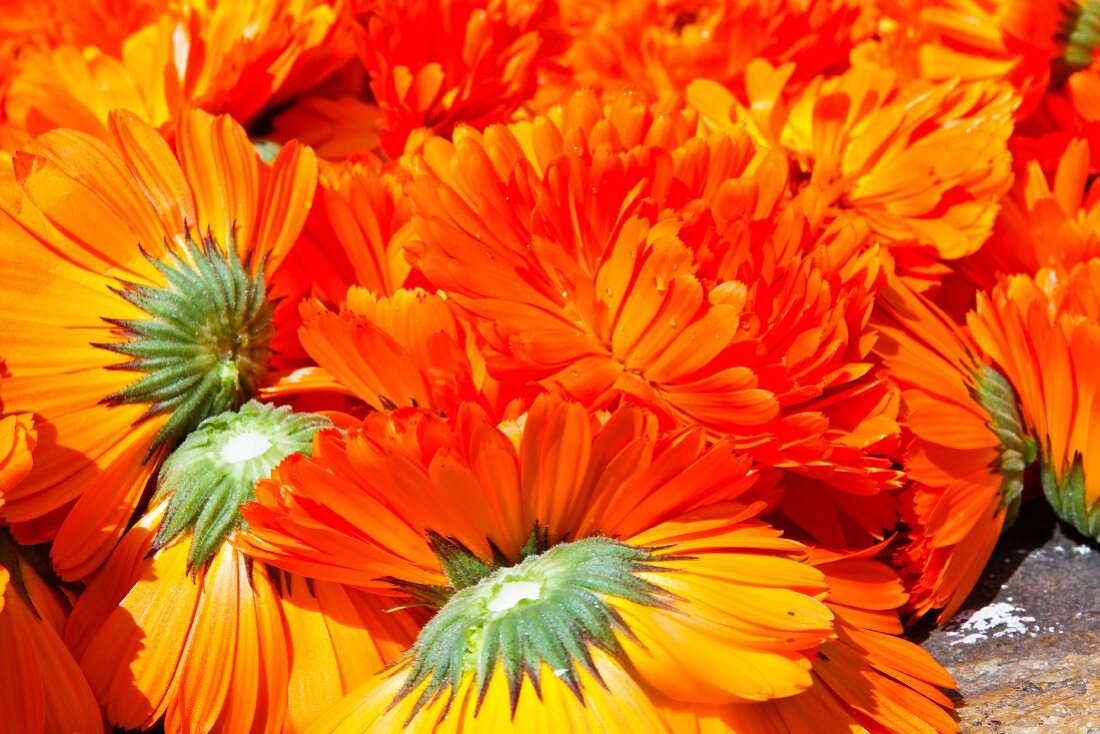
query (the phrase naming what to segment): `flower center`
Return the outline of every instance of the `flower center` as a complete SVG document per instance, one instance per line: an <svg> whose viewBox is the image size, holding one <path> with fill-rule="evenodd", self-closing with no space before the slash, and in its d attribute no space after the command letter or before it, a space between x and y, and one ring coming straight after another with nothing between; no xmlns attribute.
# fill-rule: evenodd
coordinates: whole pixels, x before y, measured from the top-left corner
<svg viewBox="0 0 1100 734"><path fill-rule="evenodd" d="M651 606L668 606L674 595L637 575L641 572L661 572L652 551L602 537L593 537L562 544L527 557L514 566L487 570L478 582L455 591L423 629L402 664L410 671L397 698L398 702L426 682L409 720L425 705L449 690L453 697L464 674L473 672L481 700L492 677L500 670L507 680L513 714L524 676L530 678L536 691L540 691L540 679L544 666L555 673L583 701L578 674L582 667L598 679L589 648L596 647L620 658L625 657L617 636L631 634L608 601L614 598ZM453 556L461 546L452 543L444 550ZM432 536L433 548L438 548L439 536Z"/></svg>
<svg viewBox="0 0 1100 734"><path fill-rule="evenodd" d="M154 550L163 547L188 530L194 531L187 563L192 570L204 564L241 523L240 505L255 498L254 488L257 481L265 477L286 457L295 453L310 454L314 432L332 425L325 417L306 413L293 413L289 407L277 407L250 401L235 412L226 412L208 419L192 431L164 463L158 476L156 500L170 495L168 509L154 541Z"/></svg>
<svg viewBox="0 0 1100 734"><path fill-rule="evenodd" d="M272 445L271 440L263 435L255 433L248 433L232 437L221 449L219 455L224 463L240 463L265 453Z"/></svg>
<svg viewBox="0 0 1100 734"><path fill-rule="evenodd" d="M1019 511L1024 483L1025 470L1036 460L1037 448L1035 441L1027 434L1018 410L1015 391L1005 377L995 369L983 364L973 372L974 384L970 392L990 417L989 427L1000 440L1001 450L998 470L1002 476L1001 491L1001 505L1007 509L1006 528L1013 524Z"/></svg>
<svg viewBox="0 0 1100 734"><path fill-rule="evenodd" d="M274 331L272 306L267 302L262 264L242 263L232 238L225 250L208 235L200 245L187 233L182 254L169 249L164 262L146 255L165 280L163 287L125 282L115 292L148 314L148 318L131 320L106 319L126 341L96 346L128 356L130 360L111 368L144 372L144 376L103 400L105 404L143 403L149 406L141 421L159 415L169 416L150 447L149 454L162 444L178 442L207 418L238 407L255 395L260 381L266 373Z"/></svg>
<svg viewBox="0 0 1100 734"><path fill-rule="evenodd" d="M486 604L487 610L495 614L507 611L514 608L524 601L537 601L541 595L541 587L539 583L534 581L504 581L495 591Z"/></svg>

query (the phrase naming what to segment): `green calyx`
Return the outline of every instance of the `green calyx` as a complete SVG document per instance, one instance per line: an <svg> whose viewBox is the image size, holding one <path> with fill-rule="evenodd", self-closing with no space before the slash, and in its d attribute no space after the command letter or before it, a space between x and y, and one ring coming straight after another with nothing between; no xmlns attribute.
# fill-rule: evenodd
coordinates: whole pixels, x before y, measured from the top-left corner
<svg viewBox="0 0 1100 734"><path fill-rule="evenodd" d="M1059 39L1063 46L1062 60L1070 73L1087 67L1091 65L1094 52L1100 44L1100 2L1096 0L1085 0L1075 5L1066 4L1066 14L1061 23Z"/></svg>
<svg viewBox="0 0 1100 734"><path fill-rule="evenodd" d="M1001 502L1007 513L1005 528L1011 527L1018 515L1021 502L1026 469L1037 459L1037 444L1026 432L1017 407L1016 395L1011 385L1001 373L990 366L982 364L973 373L974 384L971 390L973 396L990 417L989 428L1000 440L1000 455L997 470L1002 477L1001 490Z"/></svg>
<svg viewBox="0 0 1100 734"><path fill-rule="evenodd" d="M476 582L455 592L423 629L402 663L409 673L397 697L398 702L427 682L420 694L409 720L423 707L448 692L452 698L464 675L473 673L481 704L493 675L500 666L506 679L514 714L524 676L529 678L538 693L544 664L581 699L579 672L582 668L598 679L590 651L593 646L621 659L624 654L616 635L632 634L607 600L618 599L649 606L668 607L674 595L638 576L642 572L660 572L666 570L651 564L655 559L653 552L603 537L594 537L560 544L510 566L489 570Z"/></svg>
<svg viewBox="0 0 1100 734"><path fill-rule="evenodd" d="M313 434L332 425L326 418L313 414L292 412L289 407L277 407L250 401L235 412L226 412L208 419L199 425L164 462L158 476L155 501L170 495L167 512L154 540L154 549L159 549L187 531L193 532L187 566L193 572L212 557L231 532L241 525L240 505L255 498L254 486L286 457L294 453L311 454Z"/></svg>
<svg viewBox="0 0 1100 734"><path fill-rule="evenodd" d="M1100 540L1100 502L1088 507L1084 472L1080 457L1076 457L1073 463L1059 480L1052 466L1044 461L1041 473L1041 482L1045 496L1060 517L1072 525L1081 533L1095 540Z"/></svg>
<svg viewBox="0 0 1100 734"><path fill-rule="evenodd" d="M205 419L236 408L254 396L267 369L274 330L272 305L267 301L262 263L241 262L232 237L224 250L208 234L199 245L188 232L182 254L167 248L165 262L146 254L166 282L162 287L125 282L116 293L148 314L149 318L129 320L107 319L127 341L94 345L130 357L129 361L111 367L146 373L143 377L101 401L109 405L137 403L149 405L141 420L164 414L169 416L150 448L150 455L160 444L178 442Z"/></svg>

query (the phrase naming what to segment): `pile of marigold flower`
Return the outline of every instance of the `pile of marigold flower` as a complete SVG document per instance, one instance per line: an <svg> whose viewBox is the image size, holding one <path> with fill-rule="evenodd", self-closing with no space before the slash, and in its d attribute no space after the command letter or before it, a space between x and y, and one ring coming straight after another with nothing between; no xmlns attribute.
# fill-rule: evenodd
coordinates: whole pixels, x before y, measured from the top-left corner
<svg viewBox="0 0 1100 734"><path fill-rule="evenodd" d="M1085 0L40 0L2 3L0 53L0 731L31 734L161 728L169 732L957 732L951 676L902 632L922 617L945 623L963 604L1004 530L1043 499L1087 537L1100 530L1100 141L1100 2Z"/></svg>

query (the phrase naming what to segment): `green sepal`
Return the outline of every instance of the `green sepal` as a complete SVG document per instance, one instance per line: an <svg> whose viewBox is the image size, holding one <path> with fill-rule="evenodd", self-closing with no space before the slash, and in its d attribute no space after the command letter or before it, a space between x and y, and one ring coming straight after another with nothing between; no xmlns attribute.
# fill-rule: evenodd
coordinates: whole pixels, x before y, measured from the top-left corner
<svg viewBox="0 0 1100 734"><path fill-rule="evenodd" d="M497 569L474 585L457 591L421 631L416 642L401 663L409 670L394 703L401 700L426 683L410 715L410 721L421 709L445 695L453 696L464 675L473 673L480 704L499 665L506 679L513 715L525 675L539 693L541 665L546 664L583 701L579 675L581 668L599 680L590 650L595 647L621 659L624 655L618 636L633 637L617 612L608 603L609 599L629 600L646 606L669 607L673 595L637 574L664 570L649 563L655 559L652 551L602 537L593 537L557 545L540 554L530 556L514 566ZM537 597L513 597L518 589L537 590Z"/></svg>
<svg viewBox="0 0 1100 734"><path fill-rule="evenodd" d="M995 470L1001 475L1001 504L1006 513L1004 527L1005 531L1013 525L1019 513L1025 481L1025 472L1037 460L1038 451L1036 442L1027 432L1017 406L1017 395L1008 380L997 370L983 363L974 372L971 394L990 417L988 426L1000 442L1000 452Z"/></svg>
<svg viewBox="0 0 1100 734"><path fill-rule="evenodd" d="M255 484L288 456L295 453L310 454L314 432L332 426L328 419L314 414L293 412L288 406L277 407L250 400L237 411L229 411L208 419L198 426L165 461L159 472L154 502L169 495L168 509L153 542L154 550L163 547L188 531L193 532L188 557L188 569L193 573L214 555L228 536L242 524L240 505L255 499ZM248 437L267 442L266 449L244 458L226 453L233 440Z"/></svg>
<svg viewBox="0 0 1100 734"><path fill-rule="evenodd" d="M1065 14L1062 20L1058 40L1063 46L1062 60L1070 73L1086 68L1092 64L1094 51L1100 44L1100 2L1096 0L1085 0L1077 4L1071 3L1064 4Z"/></svg>
<svg viewBox="0 0 1100 734"><path fill-rule="evenodd" d="M476 584L493 572L494 566L479 559L461 542L452 538L446 538L432 531L426 531L429 546L441 564L441 568L455 590L460 590Z"/></svg>
<svg viewBox="0 0 1100 734"><path fill-rule="evenodd" d="M102 400L106 405L145 403L148 408L139 421L162 415L168 416L149 449L146 459L162 444L178 442L207 418L236 408L254 396L267 369L274 329L272 305L267 301L263 263L241 262L233 236L223 249L209 234L198 244L187 230L181 253L167 247L163 261L143 252L164 279L163 287L123 282L115 292L148 315L145 319L105 319L125 341L94 345L131 358L110 369L144 372L144 376Z"/></svg>
<svg viewBox="0 0 1100 734"><path fill-rule="evenodd" d="M1059 480L1052 466L1044 461L1041 472L1041 482L1045 496L1060 518L1069 523L1079 532L1090 538L1100 541L1100 501L1089 508L1086 499L1086 479L1080 457L1077 457L1063 477Z"/></svg>

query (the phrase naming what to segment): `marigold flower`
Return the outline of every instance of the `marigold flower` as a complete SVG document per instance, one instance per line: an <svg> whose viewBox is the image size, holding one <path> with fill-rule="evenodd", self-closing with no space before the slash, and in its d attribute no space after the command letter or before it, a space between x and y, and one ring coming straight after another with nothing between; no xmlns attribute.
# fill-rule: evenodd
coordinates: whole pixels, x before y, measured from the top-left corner
<svg viewBox="0 0 1100 734"><path fill-rule="evenodd" d="M466 404L449 424L419 409L373 414L345 436L330 431L317 434L313 459L292 458L257 486L258 502L241 508L250 528L236 543L260 560L375 589L380 593L414 593L438 609L396 671L377 677L317 722L316 731L379 731L405 724L415 731L544 731L568 721L577 731L664 730L656 704L673 700L689 706L742 708L750 702L801 696L812 682L813 652L832 635L833 617L819 601L828 592L822 574L800 560L804 548L757 519L773 493L748 472L749 460L732 452L728 439L710 446L698 427L662 433L652 414L626 405L599 422L574 403L542 395L523 419L494 427L479 409ZM930 669L928 688L950 680L932 663ZM618 723L610 718L611 699L625 708Z"/></svg>
<svg viewBox="0 0 1100 734"><path fill-rule="evenodd" d="M1007 277L989 293L979 293L977 307L967 320L977 342L1000 368L1018 395L1020 413L1029 432L1038 443L1043 492L1061 517L1092 538L1100 537L1100 476L1098 434L1092 429L1100 403L1095 366L1100 350L1100 261L1090 260L1063 274L1045 268L1032 277L1021 275Z"/></svg>
<svg viewBox="0 0 1100 734"><path fill-rule="evenodd" d="M61 638L68 611L67 605L56 591L38 575L13 542L6 528L0 527L0 727L3 731L48 734L52 732L104 732L104 727L99 708L86 679Z"/></svg>
<svg viewBox="0 0 1100 734"><path fill-rule="evenodd" d="M942 608L937 620L941 625L955 614L977 582L1003 529L1013 522L1019 510L1024 483L1024 471L1035 459L1036 447L1022 423L1014 390L1002 374L986 362L969 334L934 305L899 281L881 294L882 313L874 325L881 336L876 346L891 379L902 387L903 423L907 433L903 463L910 483L903 495L903 518L908 526L908 537L896 556L913 593L906 607L915 617Z"/></svg>
<svg viewBox="0 0 1100 734"><path fill-rule="evenodd" d="M368 37L360 54L371 79L371 90L386 119L381 137L383 150L393 158L400 154L412 129L423 127L445 136L460 122L478 127L504 121L534 92L538 65L555 51L554 4L551 0L379 0L370 4L365 24Z"/></svg>
<svg viewBox="0 0 1100 734"><path fill-rule="evenodd" d="M125 108L156 127L169 125L189 106L217 114L227 113L247 125L263 111L291 98L336 70L355 54L353 24L343 0L266 0L244 4L197 0L168 6L156 18L127 37L119 52L96 46L66 45L29 51L19 59L2 103L6 121L0 142L8 146L57 127L73 128L108 140L108 112Z"/></svg>
<svg viewBox="0 0 1100 734"><path fill-rule="evenodd" d="M629 656L644 678L674 696L690 689L714 701L759 700L804 688L807 658L830 629L829 617L811 596L819 591L816 574L794 560L801 546L752 518L764 505L750 500L749 460L732 452L727 441L708 449L703 431L692 428L661 436L651 414L625 406L598 427L579 405L541 396L523 420L497 430L480 409L465 404L450 425L422 410L375 414L345 437L329 431L317 436L314 460L291 459L257 487L258 503L242 508L250 531L237 542L255 559L388 593L414 593L442 609L428 626L442 635L448 620L501 584L516 592L545 580L547 598L559 598L544 611L561 615L565 659L539 645L536 650L574 688L576 669L589 666L571 636L586 628L605 652ZM668 649L652 640L641 649L636 634L660 642L667 633L679 640L706 640L718 654L745 660L759 675L747 677L734 668L721 679L701 680L699 671L667 675ZM682 555L649 538L654 528L717 502L724 512L697 526L714 544L687 542ZM422 672L458 653L426 630L412 667ZM481 689L498 660L496 651L486 649L478 680ZM600 618L577 617L574 603L595 604ZM514 703L520 687L521 670L506 670ZM425 703L441 690L434 676ZM535 655L526 670L535 675L541 663ZM338 526L330 523L335 512L345 517ZM793 613L773 615L773 604ZM413 688L426 679L414 672Z"/></svg>
<svg viewBox="0 0 1100 734"><path fill-rule="evenodd" d="M239 505L251 498L254 482L290 453L309 450L313 432L330 423L322 417L250 402L235 412L208 418L165 462L158 478L158 497L164 498L128 533L77 604L69 625L68 639L112 723L128 728L149 728L164 716L166 731L265 732L299 732L326 706L392 661L414 638L418 624L408 613L385 614L380 602L359 592L274 571L251 561L224 541L240 524Z"/></svg>
<svg viewBox="0 0 1100 734"><path fill-rule="evenodd" d="M205 418L252 398L266 372L275 325L266 286L300 232L316 183L316 161L310 150L288 144L269 168L262 165L242 129L229 119L195 112L181 116L175 154L151 127L123 113L110 118L111 146L74 131L54 131L41 137L17 156L15 168L22 194L4 200L0 224L7 244L0 258L6 276L0 284L0 330L7 368L2 397L4 415L34 411L40 431L33 469L21 484L7 491L0 515L21 542L53 540L52 557L63 578L83 578L103 562L137 507L146 483L170 448Z"/></svg>
<svg viewBox="0 0 1100 734"><path fill-rule="evenodd" d="M791 101L784 100L784 86L795 69L790 63L776 68L758 59L747 70L749 104L743 107L726 88L702 79L689 86L688 99L712 129L726 129L741 120L763 140L786 149L796 171L796 181L821 193L832 217L863 219L884 243L897 247L917 245L929 248L940 258L953 259L975 252L990 235L1000 198L1012 181L1007 143L1017 100L1009 86L998 83L900 82L895 71L862 64L834 78L817 78Z"/></svg>
<svg viewBox="0 0 1100 734"><path fill-rule="evenodd" d="M871 341L862 336L885 265L860 221L822 228L819 200L810 192L787 204L787 165L781 153L755 147L741 128L696 137L694 117L673 101L649 105L633 94L617 95L602 103L582 92L544 117L479 133L462 127L451 142L435 139L424 145L419 174L411 185L417 236L406 246L419 268L471 320L490 375L501 381L533 381L599 410L623 400L646 404L673 422L703 425L716 436L730 434L761 463L807 471L813 494L876 496L898 479L887 458L876 454L896 436L896 405L865 359ZM872 508L852 524L879 536L894 519L876 500L859 500Z"/></svg>

